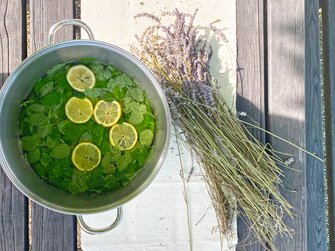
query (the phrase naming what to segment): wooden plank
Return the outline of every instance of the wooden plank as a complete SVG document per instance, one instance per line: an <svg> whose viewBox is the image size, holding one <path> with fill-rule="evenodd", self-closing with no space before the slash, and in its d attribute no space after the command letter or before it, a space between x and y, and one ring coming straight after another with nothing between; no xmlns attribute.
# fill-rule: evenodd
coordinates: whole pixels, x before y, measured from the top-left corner
<svg viewBox="0 0 335 251"><path fill-rule="evenodd" d="M261 127L265 128L265 104L264 100L265 94L264 47L264 40L265 36L264 29L264 11L263 0L249 1L237 0L236 4L237 40L237 61L239 70L237 74L237 112L242 111L259 123ZM238 244L236 248L237 251L244 250L264 250L264 248L250 231L250 229L245 219L239 216L237 220ZM257 130L250 129L254 136L261 141L265 142L265 134Z"/></svg>
<svg viewBox="0 0 335 251"><path fill-rule="evenodd" d="M304 27L304 0L284 0L280 1L274 0L267 1L268 25L268 128L271 132L280 136L299 146L306 147L305 88L305 74L304 69L305 51L304 42L305 36ZM307 215L306 208L306 155L300 151L276 139L270 138L270 142L276 150L291 153L296 158L292 167L298 171L293 171L286 168L283 169L284 173L283 181L285 186L281 188L281 192L294 208L293 212L296 216L292 219L284 215L283 222L294 230L294 234L293 238L278 236L274 242L278 250L307 250L307 242L306 219Z"/></svg>
<svg viewBox="0 0 335 251"><path fill-rule="evenodd" d="M75 218L71 216L66 216L62 214L56 213L34 203L33 208L33 215L32 230L33 234L32 243L32 250L42 250L40 251L48 250L52 251L53 250L76 250L76 225Z"/></svg>
<svg viewBox="0 0 335 251"><path fill-rule="evenodd" d="M322 29L323 39L323 69L324 89L325 111L325 139L326 151L327 183L328 205L328 224L329 228L328 232L329 240L329 250L335 250L335 132L334 134L335 126L335 73L334 69L335 61L335 4L335 0L322 0L322 23L323 31Z"/></svg>
<svg viewBox="0 0 335 251"><path fill-rule="evenodd" d="M319 156L323 156L322 114L321 89L320 62L320 41L319 18L319 0L305 1L305 97L306 147L308 151L315 153ZM307 249L315 251L327 250L326 223L326 207L325 198L324 175L324 164L320 161L307 155L306 162L306 204L307 216L306 220L307 236Z"/></svg>
<svg viewBox="0 0 335 251"><path fill-rule="evenodd" d="M58 0L52 1L34 0L30 0L29 8L30 10L30 48L28 48L28 52L31 53L46 46L47 46L47 42L48 30L54 23L64 19L74 18L74 4L73 0ZM73 27L67 26L57 31L55 38L55 42L59 42L67 40L71 40L74 38L73 33Z"/></svg>
<svg viewBox="0 0 335 251"><path fill-rule="evenodd" d="M27 199L14 187L0 167L0 250L4 251L19 250L26 250L28 246L28 218ZM26 55L26 49L24 27L25 23L22 18L25 12L24 3L19 0L9 0L5 1L0 1L0 86L1 87L8 76Z"/></svg>
<svg viewBox="0 0 335 251"><path fill-rule="evenodd" d="M54 212L33 203L32 208L32 250L76 250L76 221L74 216L66 215ZM30 33L29 37L30 41L30 45L29 52L33 52L47 45L47 37L49 28L56 22L66 18L73 18L74 12L74 5L72 0L56 0L52 1L32 0L30 2ZM60 41L73 39L73 27L65 27L57 32L55 42Z"/></svg>

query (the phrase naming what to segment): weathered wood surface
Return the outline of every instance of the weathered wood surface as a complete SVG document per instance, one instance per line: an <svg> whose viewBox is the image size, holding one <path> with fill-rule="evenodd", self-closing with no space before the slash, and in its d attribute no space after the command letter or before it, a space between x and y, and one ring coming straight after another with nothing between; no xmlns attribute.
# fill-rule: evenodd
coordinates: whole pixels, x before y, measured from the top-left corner
<svg viewBox="0 0 335 251"><path fill-rule="evenodd" d="M265 95L264 46L264 41L265 37L264 30L264 9L263 0L249 1L237 0L236 5L237 33L237 62L238 66L237 83L237 95L236 104L237 112L245 112L265 129ZM250 250L254 251L265 250L252 233L249 226L244 218L238 217L237 221L238 227L237 229L239 242L236 248L237 251ZM251 130L254 136L261 141L265 143L265 134L257 130Z"/></svg>
<svg viewBox="0 0 335 251"><path fill-rule="evenodd" d="M66 250L70 251L76 249L76 221L74 216L66 215L51 211L37 204L33 203L32 208L32 250ZM74 5L72 0L57 0L53 1L31 0L30 3L30 37L29 35L30 45L29 52L33 52L46 46L47 46L47 37L49 28L56 22L68 18L74 18ZM59 30L55 38L56 42L73 39L73 27L66 27Z"/></svg>
<svg viewBox="0 0 335 251"><path fill-rule="evenodd" d="M321 89L320 62L320 45L319 0L305 1L305 91L305 95L306 147L308 151L315 153L319 156L323 156L322 114ZM326 211L324 179L324 164L310 156L306 156L306 207L307 213L306 217L307 237L307 250L320 251L327 250L326 225Z"/></svg>
<svg viewBox="0 0 335 251"><path fill-rule="evenodd" d="M325 131L326 135L325 139L326 143L326 151L327 183L328 203L329 243L329 250L335 250L335 132L335 60L335 0L322 0L322 16L323 38L323 71L324 87L325 109Z"/></svg>
<svg viewBox="0 0 335 251"><path fill-rule="evenodd" d="M254 1L246 2L237 0L237 35L239 72L237 111L245 111L263 127L284 138L315 153L322 158L323 153L322 136L320 67L318 8L319 0L307 1L302 0L294 1L285 0L281 1L270 0L266 1ZM285 223L293 229L295 233L292 239L285 237L276 237L275 244L278 250L327 250L326 233L325 200L324 180L323 176L324 168L321 162L278 140L261 134L256 134L261 140L272 144L277 150L293 154L295 161L292 167L299 171L292 171L284 168L284 187L281 192L293 206L295 215L294 219L284 217ZM249 234L242 219L238 219L238 229L239 245L237 250L263 250L259 244L253 244L246 246ZM335 107L334 97L332 107Z"/></svg>
<svg viewBox="0 0 335 251"><path fill-rule="evenodd" d="M33 214L32 231L33 235L32 242L32 250L39 250L43 251L48 250L52 251L55 250L67 250L65 251L77 250L76 248L77 244L76 239L76 222L74 216L66 216L62 214L56 213L41 206L34 204L33 209Z"/></svg>
<svg viewBox="0 0 335 251"><path fill-rule="evenodd" d="M27 224L28 220L27 205L27 199L14 187L0 167L0 251L26 250L28 243L28 229ZM0 87L2 86L8 76L26 55L25 48L24 30L25 21L23 20L24 4L18 0L6 0L0 1Z"/></svg>
<svg viewBox="0 0 335 251"><path fill-rule="evenodd" d="M287 0L280 1L272 0L268 2L268 65L269 69L268 88L268 123L270 131L286 139L299 146L306 147L306 139L305 134L306 130L305 117L305 94L304 71L304 0L299 0L295 1ZM271 139L270 142L275 149L293 154L295 160L292 166L298 171L292 171L284 168L284 175L283 180L285 187L281 189L282 194L291 204L294 208L293 212L296 216L292 219L288 217L284 217L284 223L293 229L294 233L293 239L279 236L275 241L276 247L280 250L307 250L306 227L306 202L305 198L306 186L306 156L300 151L294 148L290 147L286 144L275 139Z"/></svg>

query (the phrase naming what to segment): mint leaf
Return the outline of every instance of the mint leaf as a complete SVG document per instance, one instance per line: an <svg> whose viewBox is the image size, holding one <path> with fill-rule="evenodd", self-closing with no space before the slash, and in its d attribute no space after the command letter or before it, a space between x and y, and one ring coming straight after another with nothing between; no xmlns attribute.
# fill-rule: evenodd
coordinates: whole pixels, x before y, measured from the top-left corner
<svg viewBox="0 0 335 251"><path fill-rule="evenodd" d="M92 136L90 132L86 132L80 137L79 141L82 142L88 142L92 141Z"/></svg>
<svg viewBox="0 0 335 251"><path fill-rule="evenodd" d="M50 134L52 130L52 126L49 124L41 123L38 127L37 131L40 138L44 138Z"/></svg>
<svg viewBox="0 0 335 251"><path fill-rule="evenodd" d="M109 174L103 178L104 183L104 187L108 189L115 189L119 187L120 187L120 185L117 178L114 174Z"/></svg>
<svg viewBox="0 0 335 251"><path fill-rule="evenodd" d="M120 170L124 170L133 160L133 159L129 153L125 153L125 154L121 156L117 162L117 168Z"/></svg>
<svg viewBox="0 0 335 251"><path fill-rule="evenodd" d="M38 135L36 134L34 134L30 136L25 136L21 138L21 146L24 151L32 151L36 150L36 149L40 144L40 140Z"/></svg>
<svg viewBox="0 0 335 251"><path fill-rule="evenodd" d="M59 104L62 102L62 97L63 97L62 93L58 92L52 92L48 94L47 95L40 99L40 103L45 106L51 106Z"/></svg>
<svg viewBox="0 0 335 251"><path fill-rule="evenodd" d="M100 63L98 63L94 62L90 64L89 67L93 72L94 73L97 80L104 81L110 79L112 77L112 73L109 68Z"/></svg>
<svg viewBox="0 0 335 251"><path fill-rule="evenodd" d="M64 105L60 104L54 106L52 106L50 110L50 118L57 119L57 120L62 119L66 118L65 117L65 110Z"/></svg>
<svg viewBox="0 0 335 251"><path fill-rule="evenodd" d="M44 96L50 93L54 88L54 83L52 82L50 82L41 87L40 91L40 95L43 96Z"/></svg>
<svg viewBox="0 0 335 251"><path fill-rule="evenodd" d="M45 167L49 167L47 166L51 163L54 163L54 159L50 157L50 154L49 153L42 150L41 151L40 163Z"/></svg>
<svg viewBox="0 0 335 251"><path fill-rule="evenodd" d="M115 82L121 87L132 87L134 86L133 82L131 78L124 74L121 75L116 78L115 77Z"/></svg>
<svg viewBox="0 0 335 251"><path fill-rule="evenodd" d="M136 125L142 122L144 118L144 114L146 113L146 106L137 102L130 102L124 104L124 112L126 113L130 113L129 122L132 124Z"/></svg>
<svg viewBox="0 0 335 251"><path fill-rule="evenodd" d="M104 136L105 128L103 126L97 125L95 124L91 130L92 138L92 143L93 143L99 147L101 146Z"/></svg>
<svg viewBox="0 0 335 251"><path fill-rule="evenodd" d="M139 87L131 87L133 88L128 88L128 92L133 99L140 102L143 102L144 98L144 94L143 90Z"/></svg>
<svg viewBox="0 0 335 251"><path fill-rule="evenodd" d="M47 71L47 75L50 75L56 72L57 71L65 70L66 66L72 61L66 61L68 62L61 63L54 66Z"/></svg>
<svg viewBox="0 0 335 251"><path fill-rule="evenodd" d="M100 98L103 94L107 92L107 89L105 88L95 88L91 89L86 89L84 93L86 96L92 99Z"/></svg>
<svg viewBox="0 0 335 251"><path fill-rule="evenodd" d="M117 148L113 147L112 146L110 151L111 153L111 161L114 162L118 160L121 156L121 150Z"/></svg>
<svg viewBox="0 0 335 251"><path fill-rule="evenodd" d="M114 95L110 92L107 92L101 96L101 99L107 102L111 102L115 100L115 99Z"/></svg>
<svg viewBox="0 0 335 251"><path fill-rule="evenodd" d="M107 83L107 85L106 86L108 91L112 93L112 94L117 100L121 101L124 97L127 91L127 86L123 84L118 81L118 78L115 79L111 78Z"/></svg>
<svg viewBox="0 0 335 251"><path fill-rule="evenodd" d="M103 157L101 161L101 165L103 168L103 172L107 174L112 173L116 170L116 167L111 163L112 159L110 151L109 153L108 153Z"/></svg>
<svg viewBox="0 0 335 251"><path fill-rule="evenodd" d="M59 130L62 134L65 134L66 132L66 127L71 124L71 122L67 120L63 120L65 121L62 121L57 125Z"/></svg>
<svg viewBox="0 0 335 251"><path fill-rule="evenodd" d="M138 102L128 102L130 103L125 103L125 110L126 110L125 112L129 113L131 112L143 115L144 114L146 113L146 105L142 104Z"/></svg>
<svg viewBox="0 0 335 251"><path fill-rule="evenodd" d="M43 114L45 110L45 107L39 104L33 104L27 107L27 111L31 113L36 113Z"/></svg>
<svg viewBox="0 0 335 251"><path fill-rule="evenodd" d="M70 154L70 150L69 146L63 143L56 145L53 149L50 155L54 158L57 159L62 159L68 157Z"/></svg>
<svg viewBox="0 0 335 251"><path fill-rule="evenodd" d="M49 137L46 138L46 143L45 143L48 148L52 148L54 145L55 147L56 141Z"/></svg>
<svg viewBox="0 0 335 251"><path fill-rule="evenodd" d="M44 123L49 123L49 118L45 115L41 113L34 113L36 114L32 114L25 118L24 121L28 123L32 126L37 126L41 123L46 124Z"/></svg>
<svg viewBox="0 0 335 251"><path fill-rule="evenodd" d="M131 151L132 158L136 159L138 165L137 169L138 168L142 166L143 166L147 159L150 153L149 148L138 147Z"/></svg>
<svg viewBox="0 0 335 251"><path fill-rule="evenodd" d="M128 121L132 124L135 125L139 124L143 121L144 117L143 114L140 114L132 112L130 116Z"/></svg>
<svg viewBox="0 0 335 251"><path fill-rule="evenodd" d="M38 148L32 151L28 152L27 157L29 163L32 164L33 164L39 161L40 159L40 151Z"/></svg>
<svg viewBox="0 0 335 251"><path fill-rule="evenodd" d="M148 129L145 130L140 133L140 144L144 146L151 146L153 139L154 135L152 131Z"/></svg>
<svg viewBox="0 0 335 251"><path fill-rule="evenodd" d="M81 172L75 169L73 173L72 179L70 183L68 188L70 193L75 194L79 194L83 193L89 189L89 187L87 183L89 181L89 177L87 173L85 172Z"/></svg>

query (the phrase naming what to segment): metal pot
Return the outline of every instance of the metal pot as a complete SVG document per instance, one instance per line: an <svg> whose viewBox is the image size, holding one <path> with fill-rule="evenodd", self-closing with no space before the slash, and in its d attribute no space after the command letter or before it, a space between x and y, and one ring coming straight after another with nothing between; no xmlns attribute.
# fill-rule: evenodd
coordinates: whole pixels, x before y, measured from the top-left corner
<svg viewBox="0 0 335 251"><path fill-rule="evenodd" d="M160 169L168 150L170 131L170 114L164 94L151 72L136 58L122 49L107 43L96 41L90 28L80 20L64 20L50 27L48 46L36 52L21 63L7 79L0 92L0 163L4 171L14 185L25 195L37 203L45 207L58 212L77 215L78 220L84 230L92 234L101 233L111 230L120 222L122 214L122 205L141 193L153 180ZM32 89L34 82L43 76L50 67L66 61L85 57L94 58L101 62L112 64L141 84L147 94L156 117L157 129L153 146L153 154L143 168L129 184L115 191L108 192L101 195L87 196L74 195L58 190L45 182L35 173L23 155L19 145L18 134L18 119L20 111L20 105ZM52 44L54 33L63 25L78 25L87 31L91 40L75 40ZM116 208L118 209L116 219L109 227L102 229L94 229L85 224L81 215L101 212Z"/></svg>

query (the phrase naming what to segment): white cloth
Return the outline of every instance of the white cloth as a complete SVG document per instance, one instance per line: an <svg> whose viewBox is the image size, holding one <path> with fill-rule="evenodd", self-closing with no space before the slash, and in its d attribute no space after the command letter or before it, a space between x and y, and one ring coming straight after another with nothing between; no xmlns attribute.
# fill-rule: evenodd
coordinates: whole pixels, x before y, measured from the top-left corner
<svg viewBox="0 0 335 251"><path fill-rule="evenodd" d="M144 192L124 206L124 216L120 225L110 233L99 236L93 236L81 231L81 246L84 251L157 251L161 250L170 251L190 250L190 244L187 215L187 209L184 197L184 190L183 181L180 174L181 169L175 137L172 135L170 150L162 168L155 180ZM90 25L97 39L103 41L111 43L126 49L135 41L135 34L141 34L143 30L149 23L148 19L133 20L134 15L143 12L152 13L158 15L162 11L171 11L176 8L183 12L193 13L196 8L200 9L194 23L201 26L200 30L203 35L208 36L209 30L205 28L208 24L217 21L216 25L221 28L225 28L225 35L229 44L217 43L215 39L210 40L214 50L214 55L211 65L211 72L223 85L225 98L234 108L235 78L236 34L235 11L235 0L192 1L172 0L157 1L147 0L138 1L108 0L93 1L89 0L81 0L81 19ZM191 235L192 246L194 251L210 251L221 250L218 226L214 210L198 165L192 159L190 154L185 147L181 147L184 172L187 177L193 165L194 169L189 181L185 183L189 206ZM115 218L115 211L95 215L85 216L85 220L92 226L99 227L108 225ZM238 242L235 229L222 239L222 251L235 250L234 245ZM86 37L82 31L82 38Z"/></svg>

